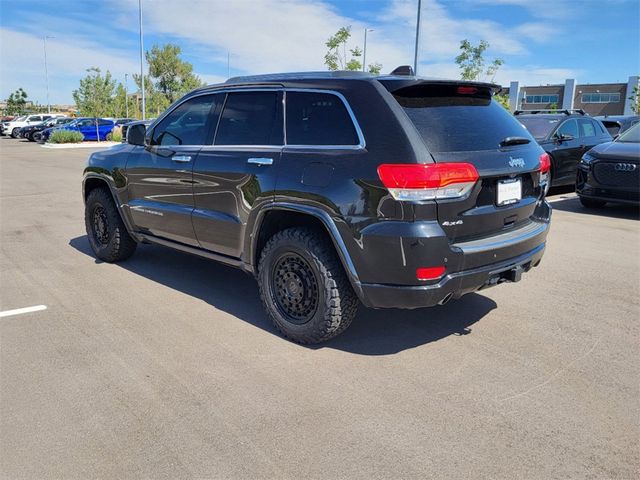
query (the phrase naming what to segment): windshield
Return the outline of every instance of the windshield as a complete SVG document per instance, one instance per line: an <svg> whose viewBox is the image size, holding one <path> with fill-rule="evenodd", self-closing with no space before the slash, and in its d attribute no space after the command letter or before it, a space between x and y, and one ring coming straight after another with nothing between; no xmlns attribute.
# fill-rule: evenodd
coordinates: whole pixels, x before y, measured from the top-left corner
<svg viewBox="0 0 640 480"><path fill-rule="evenodd" d="M628 143L640 143L640 122L629 129L618 137L617 142Z"/></svg>
<svg viewBox="0 0 640 480"><path fill-rule="evenodd" d="M435 153L491 150L500 148L500 143L507 137L521 137L530 138L525 129L499 104L492 100L489 90L476 87L464 87L468 91L457 85L425 85L421 84L402 88L392 92L394 96L416 128L431 152Z"/></svg>
<svg viewBox="0 0 640 480"><path fill-rule="evenodd" d="M535 139L539 140L547 138L560 121L560 119L555 117L536 117L533 116L529 117L516 117L532 135Z"/></svg>
<svg viewBox="0 0 640 480"><path fill-rule="evenodd" d="M11 120L15 122L22 121L26 120L27 116L28 115L23 115L25 116L20 116L18 117L13 120Z"/></svg>

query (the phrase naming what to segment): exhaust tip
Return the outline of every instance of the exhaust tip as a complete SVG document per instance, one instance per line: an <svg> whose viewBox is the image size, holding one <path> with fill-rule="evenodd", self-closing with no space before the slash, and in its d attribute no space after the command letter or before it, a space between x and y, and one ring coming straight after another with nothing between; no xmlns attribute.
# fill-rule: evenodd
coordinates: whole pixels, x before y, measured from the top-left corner
<svg viewBox="0 0 640 480"><path fill-rule="evenodd" d="M449 300L453 297L453 293L451 292L452 293L448 293L443 299L438 302L438 305L444 305L449 302Z"/></svg>

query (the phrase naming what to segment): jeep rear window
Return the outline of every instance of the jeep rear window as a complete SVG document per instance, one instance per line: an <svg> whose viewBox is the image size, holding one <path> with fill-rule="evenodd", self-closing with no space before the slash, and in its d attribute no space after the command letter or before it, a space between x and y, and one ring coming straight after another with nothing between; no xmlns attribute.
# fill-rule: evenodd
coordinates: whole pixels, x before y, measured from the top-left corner
<svg viewBox="0 0 640 480"><path fill-rule="evenodd" d="M391 92L415 126L431 152L437 153L467 151L481 151L498 149L501 141L508 137L529 137L528 132L506 109L492 99L488 88L479 88L463 85L414 85ZM461 94L457 92L459 87L464 87L466 92L475 92Z"/></svg>

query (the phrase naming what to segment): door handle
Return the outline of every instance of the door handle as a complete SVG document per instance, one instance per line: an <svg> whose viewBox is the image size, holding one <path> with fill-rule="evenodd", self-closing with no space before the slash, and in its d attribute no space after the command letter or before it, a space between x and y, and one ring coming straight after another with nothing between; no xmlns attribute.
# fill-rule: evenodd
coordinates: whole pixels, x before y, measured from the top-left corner
<svg viewBox="0 0 640 480"><path fill-rule="evenodd" d="M190 162L192 157L187 155L175 155L172 157L172 161L180 163L185 163Z"/></svg>
<svg viewBox="0 0 640 480"><path fill-rule="evenodd" d="M265 158L261 157L259 158L248 158L247 163L251 164L255 164L261 166L268 166L273 164L273 159L271 158Z"/></svg>

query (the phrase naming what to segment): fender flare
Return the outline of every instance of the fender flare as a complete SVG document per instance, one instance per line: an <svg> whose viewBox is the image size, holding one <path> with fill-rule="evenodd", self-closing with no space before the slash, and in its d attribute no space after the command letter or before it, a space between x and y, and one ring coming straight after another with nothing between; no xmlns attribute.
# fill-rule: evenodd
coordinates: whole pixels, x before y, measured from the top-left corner
<svg viewBox="0 0 640 480"><path fill-rule="evenodd" d="M111 195L117 210L130 236L132 236L136 241L141 242L142 238L135 233L131 220L122 207L123 207L115 191L115 186L112 178L104 174L93 172L89 172L84 175L82 183L82 189L83 203L86 203L86 191L85 187L87 179L94 179L103 182L107 187Z"/></svg>
<svg viewBox="0 0 640 480"><path fill-rule="evenodd" d="M267 205L260 209L253 224L253 228L250 231L250 236L245 245L250 245L250 253L247 259L248 262L247 269L255 273L257 269L256 249L260 230L266 213L270 211L276 210L297 212L311 216L319 220L324 225L325 229L333 244L342 265L353 288L357 295L361 297L362 292L361 285L356 269L351 257L333 218L325 211L317 207L280 202L275 202Z"/></svg>

